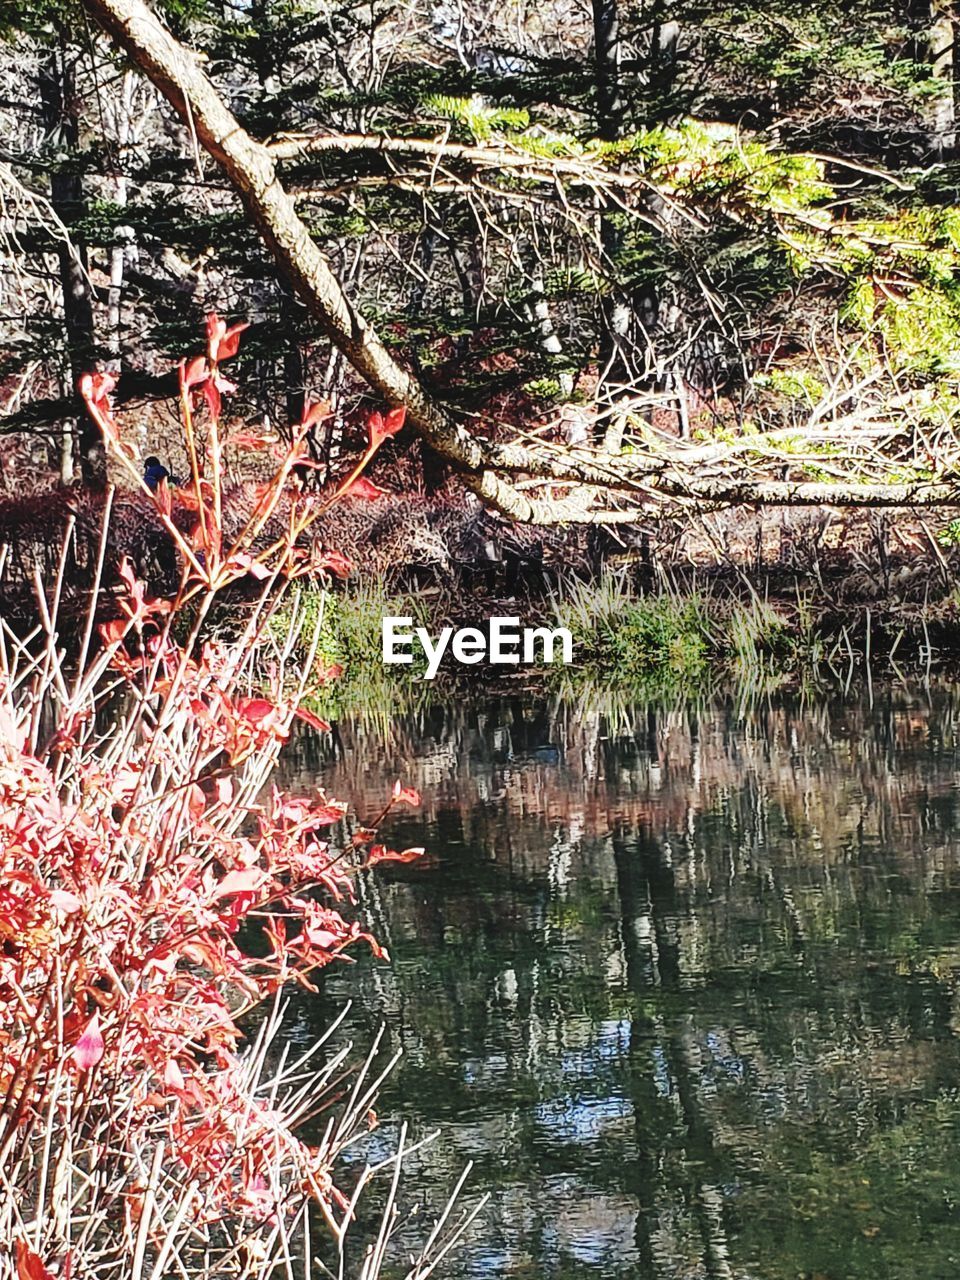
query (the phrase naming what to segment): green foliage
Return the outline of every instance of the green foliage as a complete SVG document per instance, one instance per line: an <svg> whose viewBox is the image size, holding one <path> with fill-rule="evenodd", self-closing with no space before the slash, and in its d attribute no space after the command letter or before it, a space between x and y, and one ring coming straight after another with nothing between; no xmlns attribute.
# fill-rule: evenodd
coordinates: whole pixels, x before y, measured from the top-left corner
<svg viewBox="0 0 960 1280"><path fill-rule="evenodd" d="M543 275L544 296L553 300L559 300L577 294L588 294L592 296L606 292L610 286L598 273L583 266L560 265L548 269Z"/></svg>
<svg viewBox="0 0 960 1280"><path fill-rule="evenodd" d="M935 373L949 372L960 373L960 294L953 288L944 291L917 284L904 299L888 300L883 309L879 329L896 358L896 368Z"/></svg>
<svg viewBox="0 0 960 1280"><path fill-rule="evenodd" d="M767 388L789 399L799 401L813 408L824 395L826 390L823 382L805 369L774 369L770 374L756 374L753 379L754 385L760 388ZM789 441L778 439L778 444L789 448Z"/></svg>
<svg viewBox="0 0 960 1280"><path fill-rule="evenodd" d="M531 380L524 384L524 390L533 397L550 400L558 398L562 393L561 385L558 379L549 377L539 377Z"/></svg>
<svg viewBox="0 0 960 1280"><path fill-rule="evenodd" d="M497 132L525 129L529 123L529 113L522 109L490 106L478 94L467 98L436 94L427 94L423 100L423 109L438 116L461 123L477 141L486 141Z"/></svg>
<svg viewBox="0 0 960 1280"><path fill-rule="evenodd" d="M733 678L739 687L770 690L786 680L809 676L824 656L814 617L800 605L795 618L756 596L745 602L673 590L639 596L624 573L608 569L592 582L572 581L554 597L553 608L558 623L571 629L577 665L558 674L564 687L589 686L592 698L617 689L645 693L675 689L691 695L712 679Z"/></svg>
<svg viewBox="0 0 960 1280"><path fill-rule="evenodd" d="M798 635L784 615L768 602L755 598L747 604L733 604L722 623L725 652L725 664L733 674L743 679L754 680L771 674L775 681L783 678L797 666L800 655Z"/></svg>
<svg viewBox="0 0 960 1280"><path fill-rule="evenodd" d="M431 174L428 162L363 150L326 150L283 165L305 221L388 344L423 373L430 390L462 409L525 413L521 390L551 396L559 365L543 360L543 334L524 312L534 273L563 346L563 369L580 373L597 362L603 313L614 290L638 301L633 367L676 368L700 388L716 388L712 417L739 430L757 403L781 421L815 405L826 379L811 357L810 334L833 333L893 373L946 381L960 371L960 192L955 176L928 163L934 109L949 88L924 59L931 13L865 0L802 7L785 0L704 6L681 0L656 13L656 23L680 23L680 60L658 54L649 7L619 4L624 50L619 137L599 137L589 23L556 38L569 14L543 15L524 29L523 53L507 49L507 10L490 10L494 47L454 48L419 12L400 25L391 5L280 0L225 11L200 0L170 0L162 8L173 29L203 50L207 68L252 132L260 136L318 131L425 137L509 148L544 161L581 159L591 174L581 181L564 169L555 189L518 169L483 168L449 158ZM182 346L207 302L255 313L256 392L240 410L266 412L281 425L294 409L290 378L317 387L326 376L328 350L317 325L296 308L239 206L158 116L136 146L119 149L105 104L120 77L88 72L81 20L69 5L17 2L0 5L0 28L42 58L58 45L58 27L80 72L81 144L72 155L54 131L26 151L16 176L44 195L54 169L82 172L87 207L74 221L98 281L110 271L112 250L129 235L134 265L123 299L138 302L137 331L121 332L122 364L133 369ZM47 306L23 309L22 330L2 339L0 370L15 372L27 358L65 352L63 338L49 339L61 317ZM45 231L19 240L38 281L48 271L51 236ZM594 177L607 171L614 208L603 220L609 243L598 242ZM786 335L789 367L757 345L774 331ZM31 139L36 119L24 100L24 136ZM172 280L158 264L165 254L177 267ZM126 199L116 198L121 153ZM106 290L96 303L99 325L106 315Z"/></svg>
<svg viewBox="0 0 960 1280"><path fill-rule="evenodd" d="M539 129L535 130L525 130L521 135L511 136L510 141L520 149L531 155L546 159L569 156L576 156L584 154L585 148L573 134ZM601 147L597 146L598 153L603 154Z"/></svg>
<svg viewBox="0 0 960 1280"><path fill-rule="evenodd" d="M707 619L698 597L683 599L670 595L636 597L622 576L608 570L594 583L573 582L553 600L557 622L571 631L578 674L604 674L634 684L682 685L701 678L707 666L711 641Z"/></svg>
<svg viewBox="0 0 960 1280"><path fill-rule="evenodd" d="M919 6L883 5L867 0L845 4L830 2L814 5L798 5L787 0L773 0L762 7L749 2L715 6L700 11L706 53L722 71L731 97L740 86L744 98L751 89L755 94L754 109L761 114L770 102L803 114L820 108L820 119L813 122L815 128L836 108L855 115L862 94L868 107L889 98L921 103L940 89L929 64L916 58L922 46L925 17Z"/></svg>
<svg viewBox="0 0 960 1280"><path fill-rule="evenodd" d="M385 666L382 660L382 619L386 616L412 616L415 626L428 624L427 609L421 597L392 595L381 581L361 577L339 592L305 588L295 607L291 601L275 614L270 623L272 633L279 642L285 640L296 617L299 621L298 652L308 654L319 629L316 660L319 673L338 666L342 674L324 682L309 699L310 708L326 719L338 719L347 714L387 719L419 680L425 665L422 654L415 653L414 664Z"/></svg>
<svg viewBox="0 0 960 1280"><path fill-rule="evenodd" d="M825 181L823 161L805 154L793 154L770 147L763 140L749 137L733 126L688 120L674 127L661 126L635 135L616 146L620 152L646 161L651 176L668 192L689 197L692 193L728 206L746 205L755 212L773 210L783 213L805 210L834 194L831 185Z"/></svg>

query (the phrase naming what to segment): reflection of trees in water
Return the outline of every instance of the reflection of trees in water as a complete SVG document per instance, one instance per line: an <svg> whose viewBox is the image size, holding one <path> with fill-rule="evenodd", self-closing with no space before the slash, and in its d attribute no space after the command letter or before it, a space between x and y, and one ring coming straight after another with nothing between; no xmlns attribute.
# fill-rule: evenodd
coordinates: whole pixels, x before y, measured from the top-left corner
<svg viewBox="0 0 960 1280"><path fill-rule="evenodd" d="M743 718L736 703L640 709L628 725L540 701L478 701L427 708L379 743L344 725L334 749L299 739L288 762L296 782L317 780L371 815L396 775L424 791L424 811L398 822L397 841L428 844L433 860L365 883L363 906L394 952L393 968L369 964L329 977L323 1000L359 992L357 1020L385 1015L406 1060L386 1109L445 1125L446 1141L423 1158L423 1179L435 1186L468 1154L498 1193L492 1226L465 1265L557 1273L582 1265L657 1277L797 1274L778 1232L791 1211L788 1197L821 1160L839 1169L924 1115L924 1102L958 1080L951 1020L960 949L950 894L957 872L958 702L950 690L934 690L929 700L898 690L865 705L764 703ZM838 1193L809 1228L844 1235L851 1197ZM857 1229L864 1274L871 1274L870 1236ZM860 1253L850 1252L842 1274L860 1274Z"/></svg>
<svg viewBox="0 0 960 1280"><path fill-rule="evenodd" d="M944 764L958 752L958 702L949 691L934 691L930 700L895 690L878 699L872 713L865 705L762 703L743 716L736 700L697 712L685 704L636 712L630 725L610 725L600 712L591 717L559 704L524 699L435 703L408 717L398 717L388 741L341 724L332 742L304 734L291 748L289 761L292 774L310 778L323 769L326 783L366 809L378 807L386 778L399 774L425 791L428 818L452 807L469 820L474 807L496 802L508 816L541 815L586 823L586 830L608 830L616 822L644 821L681 831L690 810L722 812L739 804L743 816L761 824L768 820L766 798L775 794L777 822L822 843L827 857L845 854L852 838L894 844L897 836L933 832L953 818L952 780ZM744 791L752 786L761 793L743 809ZM921 791L928 791L928 805L908 803Z"/></svg>

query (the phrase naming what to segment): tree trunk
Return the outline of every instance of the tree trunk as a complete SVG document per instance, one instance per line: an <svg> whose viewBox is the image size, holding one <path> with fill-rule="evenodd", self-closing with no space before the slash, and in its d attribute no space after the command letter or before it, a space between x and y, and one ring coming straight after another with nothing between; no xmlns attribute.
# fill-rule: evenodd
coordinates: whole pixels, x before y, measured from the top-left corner
<svg viewBox="0 0 960 1280"><path fill-rule="evenodd" d="M106 344L113 372L119 373L122 365L122 307L127 258L136 241L133 227L120 225L114 230L114 242L110 252L110 281L108 293L108 313L106 331ZM128 151L133 137L134 101L136 77L134 71L127 71L124 75L120 94L115 106L115 125L116 169L114 179L114 200L118 208L126 209L129 199L129 184L126 170Z"/></svg>
<svg viewBox="0 0 960 1280"><path fill-rule="evenodd" d="M941 88L934 101L934 116L936 128L935 143L939 159L948 160L956 157L958 149L958 126L960 122L960 48L958 42L960 23L953 15L953 8L936 0L931 7L932 25L929 38L929 55L935 79L941 83Z"/></svg>
<svg viewBox="0 0 960 1280"><path fill-rule="evenodd" d="M96 344L92 292L89 277L86 247L77 227L85 211L81 175L75 168L79 146L79 125L74 56L62 27L39 73L40 100L45 130L59 152L51 173L51 206L69 234L70 242L61 241L58 250L69 376L74 389L80 376L96 367ZM99 433L93 422L85 412L77 421L76 453L84 482L102 487L106 482L106 459ZM61 474L67 479L68 468L65 461Z"/></svg>
<svg viewBox="0 0 960 1280"><path fill-rule="evenodd" d="M530 274L530 293L523 306L524 315L536 333L540 348L548 358L555 359L563 354L563 346L554 324L545 294L545 283L542 267L536 264ZM573 374L567 369L557 373L557 381L562 395L567 398L572 394L574 386Z"/></svg>
<svg viewBox="0 0 960 1280"><path fill-rule="evenodd" d="M606 452L617 453L621 447L624 427L621 403L632 380L628 352L631 323L630 307L618 284L617 267L623 237L618 224L616 204L606 195L599 199L599 237L604 268L608 275L609 288L599 299L599 336L598 353L599 373L596 397L601 420L604 425L603 445ZM603 141L614 142L620 138L623 109L620 87L620 46L618 0L592 0L594 33L597 133Z"/></svg>
<svg viewBox="0 0 960 1280"><path fill-rule="evenodd" d="M287 348L283 356L283 368L286 408L288 423L291 428L302 421L306 400L305 377L303 354L297 335L291 335Z"/></svg>

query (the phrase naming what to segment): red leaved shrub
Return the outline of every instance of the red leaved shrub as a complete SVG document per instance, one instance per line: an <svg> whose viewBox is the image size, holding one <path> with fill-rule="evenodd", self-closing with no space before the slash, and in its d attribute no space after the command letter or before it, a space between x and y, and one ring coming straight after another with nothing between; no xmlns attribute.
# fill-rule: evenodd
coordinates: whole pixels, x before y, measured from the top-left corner
<svg viewBox="0 0 960 1280"><path fill-rule="evenodd" d="M116 617L97 626L92 612L64 658L55 593L39 646L0 622L0 1242L0 1274L38 1280L53 1276L267 1275L275 1253L291 1266L310 1203L320 1208L341 1245L353 1206L337 1183L336 1156L373 1121L376 1082L356 1086L316 1146L300 1140L296 1122L317 1110L342 1074L345 1050L304 1069L311 1056L271 1068L270 1040L278 1028L285 985L312 986L315 975L359 945L383 951L352 914L352 882L363 869L385 860L410 861L420 850L391 851L376 833L394 805L419 801L398 783L380 815L337 845L330 840L347 807L323 795L289 796L268 783L295 717L325 728L303 705L313 654L302 669L265 625L277 601L305 566L296 541L312 515L285 488L298 447L284 454L241 536L223 538L221 471L216 463L221 361L235 350L239 332L211 319L208 355L181 368L185 435L192 466L193 523L185 530L173 518L169 492L143 496L180 556L182 571L174 599L157 598L126 561L119 568ZM201 624L217 591L246 573L264 581L265 593L234 642L203 640ZM105 378L86 381L84 392L114 454L134 462L113 426ZM245 1048L239 1018L273 996L275 1003L255 1047ZM282 498L291 513L287 538L258 546L256 540ZM182 643L174 638L181 610L189 599L192 630ZM205 429L194 423L197 393L209 404ZM370 458L391 419L371 428Z"/></svg>

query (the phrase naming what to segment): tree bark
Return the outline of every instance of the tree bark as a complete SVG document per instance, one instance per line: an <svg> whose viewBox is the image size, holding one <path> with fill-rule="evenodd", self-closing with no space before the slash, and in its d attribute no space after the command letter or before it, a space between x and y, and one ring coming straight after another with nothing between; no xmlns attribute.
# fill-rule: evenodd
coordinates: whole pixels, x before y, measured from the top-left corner
<svg viewBox="0 0 960 1280"><path fill-rule="evenodd" d="M935 80L940 82L941 89L934 99L934 117L936 125L935 143L939 160L956 158L960 117L960 51L957 38L960 33L960 23L953 15L953 5L943 5L942 0L934 0L931 9L932 23L929 36L929 56Z"/></svg>
<svg viewBox="0 0 960 1280"><path fill-rule="evenodd" d="M599 298L600 325L598 351L599 376L596 397L604 428L603 445L606 452L617 453L621 447L624 428L622 403L632 379L628 348L631 325L631 308L617 278L618 261L622 244L616 204L604 193L599 196L599 232L602 257L608 273L608 291ZM596 91L597 135L605 141L615 142L621 137L624 106L620 89L620 45L618 0L592 0Z"/></svg>
<svg viewBox="0 0 960 1280"><path fill-rule="evenodd" d="M60 156L56 159L51 175L50 205L70 235L58 245L59 271L62 293L69 376L74 389L81 374L94 369L97 355L92 293L85 242L77 227L85 211L81 175L71 167L79 148L79 124L76 93L75 62L62 27L39 73L39 93L44 127L49 138L59 141ZM84 409L77 417L76 453L85 483L101 487L106 484L106 458L97 428ZM69 480L71 467L66 456L61 472L63 480Z"/></svg>
<svg viewBox="0 0 960 1280"><path fill-rule="evenodd" d="M107 344L112 372L119 373L122 365L122 313L126 266L128 253L134 249L135 235L133 227L117 225L114 231L114 243L110 251L110 281L108 293ZM118 208L126 208L129 200L129 183L126 170L128 149L133 135L135 73L131 70L125 73L115 108L115 143L116 153L114 183L114 199Z"/></svg>

